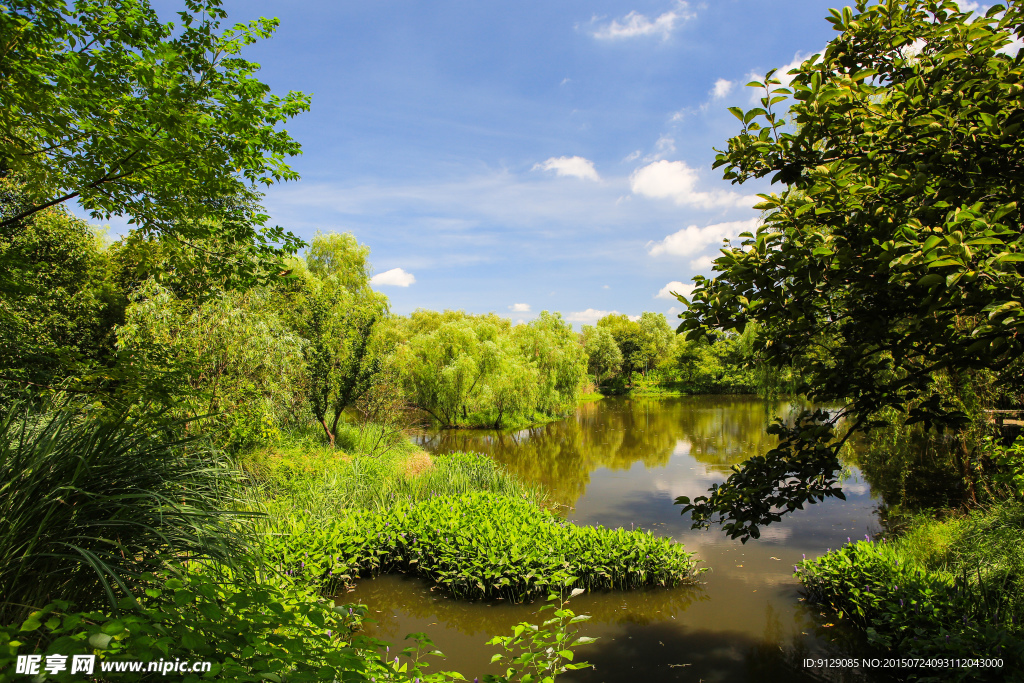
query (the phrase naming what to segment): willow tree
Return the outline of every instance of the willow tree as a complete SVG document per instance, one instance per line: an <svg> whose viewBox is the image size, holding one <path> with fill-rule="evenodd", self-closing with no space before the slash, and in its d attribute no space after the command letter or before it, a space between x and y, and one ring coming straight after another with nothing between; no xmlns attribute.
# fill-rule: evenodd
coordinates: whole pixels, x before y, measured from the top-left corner
<svg viewBox="0 0 1024 683"><path fill-rule="evenodd" d="M1024 352L1024 237L1019 206L1024 180L1024 62L1005 48L1024 34L1024 11L1018 4L991 7L983 17L964 12L953 1L889 0L831 12L829 20L839 34L825 49L793 70L788 88L771 72L754 86L765 91L758 107L732 110L744 127L714 162L733 183L769 176L782 190L762 195L763 225L717 259L715 279L699 277L680 331L695 339L718 330L742 332L751 322L761 326L754 352L771 368L795 368L804 380L798 390L817 402L842 404L839 410L806 411L791 427L779 422L770 428L781 437L778 448L746 462L708 496L678 498L699 526L716 515L732 537L758 537L758 528L806 504L841 496L838 450L853 433L869 428L883 410L900 411L904 423L955 429L966 420L958 401L935 384L940 376L982 370L1002 370Z"/></svg>

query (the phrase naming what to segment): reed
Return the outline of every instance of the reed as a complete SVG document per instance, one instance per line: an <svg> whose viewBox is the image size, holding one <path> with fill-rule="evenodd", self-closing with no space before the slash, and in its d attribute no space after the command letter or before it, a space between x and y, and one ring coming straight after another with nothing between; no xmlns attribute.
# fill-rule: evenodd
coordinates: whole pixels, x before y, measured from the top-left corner
<svg viewBox="0 0 1024 683"><path fill-rule="evenodd" d="M208 559L231 563L241 545L238 526L225 523L239 513L227 512L232 506L228 487L231 471L196 439L176 438L139 419L123 414L110 418L96 417L75 405L62 405L49 409L14 406L0 417L0 623L5 623L49 602L62 599L88 610L105 603L115 607L120 598L137 593L141 574L163 568L168 556L181 561Z"/></svg>

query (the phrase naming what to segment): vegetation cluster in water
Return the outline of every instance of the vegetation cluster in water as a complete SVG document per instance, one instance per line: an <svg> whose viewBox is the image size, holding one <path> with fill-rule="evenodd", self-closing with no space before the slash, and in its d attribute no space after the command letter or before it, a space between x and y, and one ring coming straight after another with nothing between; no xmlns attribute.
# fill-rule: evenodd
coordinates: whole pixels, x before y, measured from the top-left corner
<svg viewBox="0 0 1024 683"><path fill-rule="evenodd" d="M502 597L516 602L545 593L553 587L624 588L673 585L693 579L697 564L681 545L645 531L576 526L537 504L537 491L519 484L491 459L483 455L457 453L434 457L427 471L410 477L400 466L401 458L378 460L359 458L332 466L328 471L293 479L285 492L253 502L270 515L261 532L267 559L293 577L329 590L360 576L390 571L402 571L427 577L455 596L465 598ZM369 495L347 488L358 482Z"/></svg>

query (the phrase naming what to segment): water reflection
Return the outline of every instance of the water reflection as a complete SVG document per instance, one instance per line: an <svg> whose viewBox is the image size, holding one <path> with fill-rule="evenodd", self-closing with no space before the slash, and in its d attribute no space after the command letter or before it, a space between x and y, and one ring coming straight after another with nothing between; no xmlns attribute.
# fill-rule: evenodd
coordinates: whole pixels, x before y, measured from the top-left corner
<svg viewBox="0 0 1024 683"><path fill-rule="evenodd" d="M876 681L851 670L815 671L804 669L802 658L835 651L830 630L816 627L800 600L799 584L792 575L793 565L804 555L812 557L879 529L869 488L855 469L846 482L847 500L830 499L764 529L761 538L745 544L727 539L718 528L695 532L672 501L678 495L696 496L725 479L731 466L770 449L775 442L763 432L770 415L761 401L746 397L728 396L653 400L605 400L584 406L574 418L513 434L450 431L421 437L422 446L435 451L467 450L488 453L522 477L545 484L575 523L642 527L683 542L711 570L701 575L702 587L585 594L572 602L573 610L594 615L583 627L583 634L600 638L599 644L581 650L579 656L598 665L596 670L576 672L559 680L593 683L633 682L639 675L653 681ZM483 645L492 635L503 634L520 621L538 621L537 605L455 601L443 597L425 581L397 575L362 582L343 599L370 604L374 635L397 642L407 633L425 631L450 658L439 668L457 670L471 677L500 671L487 663L493 650Z"/></svg>
<svg viewBox="0 0 1024 683"><path fill-rule="evenodd" d="M545 484L556 502L571 507L586 492L591 472L598 469L627 470L638 463L647 468L665 467L674 455L690 455L710 471L727 472L732 465L767 451L776 442L763 431L774 411L788 411L788 404L767 406L758 400L740 396L701 396L669 399L608 399L582 405L575 417L513 433L475 430L448 430L417 436L419 444L434 452L474 451L489 454L524 479Z"/></svg>

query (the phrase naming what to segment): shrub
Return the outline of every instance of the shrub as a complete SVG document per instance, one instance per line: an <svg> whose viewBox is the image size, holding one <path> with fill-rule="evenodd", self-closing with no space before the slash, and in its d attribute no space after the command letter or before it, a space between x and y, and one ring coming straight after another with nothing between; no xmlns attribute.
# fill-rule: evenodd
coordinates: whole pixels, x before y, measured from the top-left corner
<svg viewBox="0 0 1024 683"><path fill-rule="evenodd" d="M426 675L421 657L432 644L422 633L412 636L415 645L402 651L404 662L387 650L384 643L357 634L365 608L358 606L339 606L317 599L304 589L259 581L236 581L206 573L182 573L182 578L162 578L147 574L146 597L136 605L123 600L121 613L115 617L100 611L68 613L68 602L55 602L33 613L22 624L0 627L0 683L25 678L14 673L16 655L33 653L45 655L58 654L69 658L81 654L98 656L93 680L139 681L166 677L167 671L133 673L123 670L110 677L102 672L104 664L131 661L166 663L184 662L211 662L210 674L175 671L186 683L211 678L240 681L440 681L463 677L441 673ZM71 676L69 665L65 671L47 677L53 680L81 680L81 673Z"/></svg>

